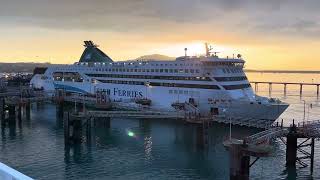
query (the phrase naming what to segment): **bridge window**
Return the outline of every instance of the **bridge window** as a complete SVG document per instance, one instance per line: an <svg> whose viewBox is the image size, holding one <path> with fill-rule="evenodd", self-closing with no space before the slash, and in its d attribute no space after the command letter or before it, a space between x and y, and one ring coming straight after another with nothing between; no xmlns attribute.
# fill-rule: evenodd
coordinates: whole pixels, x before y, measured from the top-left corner
<svg viewBox="0 0 320 180"><path fill-rule="evenodd" d="M251 85L249 84L242 84L238 85L228 85L222 86L227 90L232 90L239 89L243 89L251 87Z"/></svg>

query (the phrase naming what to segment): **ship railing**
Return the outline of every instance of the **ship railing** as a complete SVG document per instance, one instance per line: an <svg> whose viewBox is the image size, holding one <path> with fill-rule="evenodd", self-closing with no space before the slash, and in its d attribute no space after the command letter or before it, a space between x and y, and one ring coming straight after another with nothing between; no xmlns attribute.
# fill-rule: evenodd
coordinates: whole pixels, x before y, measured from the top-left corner
<svg viewBox="0 0 320 180"><path fill-rule="evenodd" d="M2 163L0 163L0 179L3 180L33 180L33 179L12 168Z"/></svg>

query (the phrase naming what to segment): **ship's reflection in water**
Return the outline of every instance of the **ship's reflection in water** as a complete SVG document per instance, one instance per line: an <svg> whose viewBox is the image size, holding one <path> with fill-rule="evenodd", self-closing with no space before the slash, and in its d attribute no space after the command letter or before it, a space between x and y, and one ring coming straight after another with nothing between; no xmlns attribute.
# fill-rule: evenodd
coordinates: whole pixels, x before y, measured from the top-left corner
<svg viewBox="0 0 320 180"><path fill-rule="evenodd" d="M30 117L25 116L20 120L16 119L13 123L1 123L1 149L0 157L1 161L36 179L229 179L229 155L221 143L229 136L229 125L213 124L208 131L208 143L204 144L203 130L199 126L165 120L146 120L111 119L110 127L100 120L94 122L91 128L83 127L81 143L64 144L63 118L56 111L56 106L46 104L38 107L33 105ZM305 177L311 179L307 172L285 168L285 148L278 140L275 144L275 153L273 157L264 158L258 161L251 169L251 177L257 179L287 179ZM241 127L232 127L232 136L241 138L259 131ZM315 170L315 177L319 176Z"/></svg>

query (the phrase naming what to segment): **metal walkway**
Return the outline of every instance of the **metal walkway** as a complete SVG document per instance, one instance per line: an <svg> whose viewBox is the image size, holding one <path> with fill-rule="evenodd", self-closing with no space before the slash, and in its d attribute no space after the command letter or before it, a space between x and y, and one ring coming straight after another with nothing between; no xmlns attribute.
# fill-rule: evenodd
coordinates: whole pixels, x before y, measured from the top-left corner
<svg viewBox="0 0 320 180"><path fill-rule="evenodd" d="M132 118L136 119L141 118L160 119L165 119L163 118L170 119L183 119L184 117L184 115L180 113L173 112L169 112L151 111L90 111L83 113L79 113L79 115L90 117L104 118Z"/></svg>

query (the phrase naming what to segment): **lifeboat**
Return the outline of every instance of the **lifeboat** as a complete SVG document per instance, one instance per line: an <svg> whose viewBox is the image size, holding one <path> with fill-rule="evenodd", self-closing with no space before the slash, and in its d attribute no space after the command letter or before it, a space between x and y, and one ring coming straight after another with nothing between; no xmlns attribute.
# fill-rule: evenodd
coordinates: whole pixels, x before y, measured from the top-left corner
<svg viewBox="0 0 320 180"><path fill-rule="evenodd" d="M175 102L171 104L172 107L178 110L182 110L185 109L185 103Z"/></svg>
<svg viewBox="0 0 320 180"><path fill-rule="evenodd" d="M151 100L146 98L139 98L141 99L137 99L136 98L135 103L143 105L150 106L151 104Z"/></svg>

